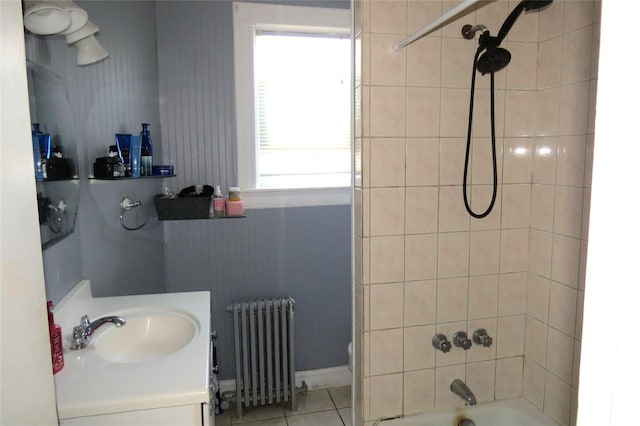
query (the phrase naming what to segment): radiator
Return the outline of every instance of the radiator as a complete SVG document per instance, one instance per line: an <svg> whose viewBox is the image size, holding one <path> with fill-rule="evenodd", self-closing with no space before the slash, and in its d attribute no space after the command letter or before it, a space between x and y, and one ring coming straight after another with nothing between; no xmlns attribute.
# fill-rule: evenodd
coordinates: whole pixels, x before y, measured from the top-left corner
<svg viewBox="0 0 640 426"><path fill-rule="evenodd" d="M232 303L225 309L233 314L234 327L236 384L235 397L238 418L242 417L242 404L246 407L291 401L291 410L297 410L295 381L294 348L294 309L295 301L290 297Z"/></svg>

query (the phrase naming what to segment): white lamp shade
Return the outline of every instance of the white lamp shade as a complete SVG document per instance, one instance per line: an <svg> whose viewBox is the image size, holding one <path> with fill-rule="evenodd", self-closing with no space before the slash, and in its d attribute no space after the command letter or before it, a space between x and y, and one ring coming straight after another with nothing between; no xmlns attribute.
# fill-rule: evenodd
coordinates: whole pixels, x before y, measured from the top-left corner
<svg viewBox="0 0 640 426"><path fill-rule="evenodd" d="M109 55L107 51L99 44L94 36L92 35L77 41L73 45L77 50L77 65L89 65L100 61L107 58Z"/></svg>
<svg viewBox="0 0 640 426"><path fill-rule="evenodd" d="M88 20L88 13L72 1L68 0L64 0L59 2L60 5L64 6L64 8L71 17L71 25L61 33L65 35L72 33L81 29L87 24Z"/></svg>
<svg viewBox="0 0 640 426"><path fill-rule="evenodd" d="M87 21L85 25L79 29L73 32L65 32L66 36L66 40L67 44L72 44L80 40L88 37L98 32L100 28L90 21Z"/></svg>
<svg viewBox="0 0 640 426"><path fill-rule="evenodd" d="M31 33L41 35L50 35L57 34L67 29L71 24L71 16L64 8L53 2L25 2L26 10L24 14L24 25Z"/></svg>
<svg viewBox="0 0 640 426"><path fill-rule="evenodd" d="M45 1L35 0L24 0L25 5L24 22L25 28L32 33L40 35L53 35L60 34L65 35L67 44L75 46L77 53L77 64L82 66L92 64L107 58L109 54L98 42L94 35L100 28L88 20L88 13L71 0L49 0Z"/></svg>

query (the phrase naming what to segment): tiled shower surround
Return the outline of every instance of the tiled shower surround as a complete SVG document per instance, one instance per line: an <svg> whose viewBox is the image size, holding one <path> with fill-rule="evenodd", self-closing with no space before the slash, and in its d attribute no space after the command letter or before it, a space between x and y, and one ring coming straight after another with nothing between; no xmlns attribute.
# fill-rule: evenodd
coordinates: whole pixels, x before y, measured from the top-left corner
<svg viewBox="0 0 640 426"><path fill-rule="evenodd" d="M496 74L496 122L498 157L498 198L493 212L486 219L473 219L466 213L462 199L462 182L472 61L479 39L466 40L459 34L464 24L485 24L494 36L518 1L481 2L462 17L397 52L391 46L456 5L458 1L356 0L356 121L355 260L356 398L354 424L372 424L377 419L462 406L462 401L448 390L453 378L465 380L480 402L524 396L561 425L575 424L590 190L599 32L600 2L556 0L547 8L522 14L502 44L513 54L509 66ZM491 197L491 173L488 76L478 75L470 179L471 204L476 211L484 211ZM431 338L438 332L451 338L459 329L470 333L484 327L495 340L489 349L475 344L468 352L456 347L446 354L432 349Z"/></svg>

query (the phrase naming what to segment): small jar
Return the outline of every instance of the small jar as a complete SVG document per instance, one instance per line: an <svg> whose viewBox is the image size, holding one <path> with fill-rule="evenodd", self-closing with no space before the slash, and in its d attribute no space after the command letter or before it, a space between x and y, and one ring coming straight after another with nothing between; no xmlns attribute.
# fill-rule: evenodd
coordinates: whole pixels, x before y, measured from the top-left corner
<svg viewBox="0 0 640 426"><path fill-rule="evenodd" d="M239 187L228 187L228 197L225 204L226 212L226 216L244 216L244 204L240 196L240 192Z"/></svg>
<svg viewBox="0 0 640 426"><path fill-rule="evenodd" d="M228 190L228 199L231 201L237 201L241 200L240 191L239 187L229 187Z"/></svg>

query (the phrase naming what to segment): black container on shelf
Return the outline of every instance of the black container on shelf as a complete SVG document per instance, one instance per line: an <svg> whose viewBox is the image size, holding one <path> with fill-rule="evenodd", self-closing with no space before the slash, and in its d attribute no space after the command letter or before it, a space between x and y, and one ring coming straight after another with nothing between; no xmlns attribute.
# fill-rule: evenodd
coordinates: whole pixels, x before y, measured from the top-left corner
<svg viewBox="0 0 640 426"><path fill-rule="evenodd" d="M158 216L158 220L178 220L201 219L208 219L211 200L209 197L187 197L169 198L161 194L154 196L154 203Z"/></svg>
<svg viewBox="0 0 640 426"><path fill-rule="evenodd" d="M48 180L63 179L68 179L72 178L73 174L72 165L70 160L66 158L51 157L46 163L47 177Z"/></svg>
<svg viewBox="0 0 640 426"><path fill-rule="evenodd" d="M98 157L93 165L94 173L94 177L99 178L120 178L125 177L126 168L119 157Z"/></svg>

